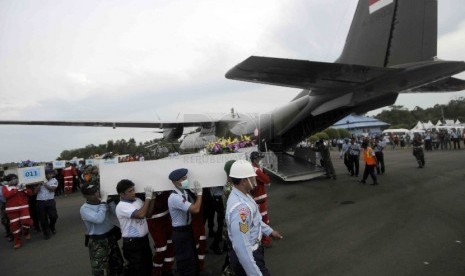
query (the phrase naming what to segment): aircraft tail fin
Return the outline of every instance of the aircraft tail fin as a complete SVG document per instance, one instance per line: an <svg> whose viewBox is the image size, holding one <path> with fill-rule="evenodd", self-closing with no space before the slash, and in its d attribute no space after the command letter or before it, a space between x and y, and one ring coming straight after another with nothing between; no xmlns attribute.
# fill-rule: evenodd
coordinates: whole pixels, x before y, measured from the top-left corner
<svg viewBox="0 0 465 276"><path fill-rule="evenodd" d="M406 1L394 0L359 0L353 20L347 37L345 46L340 57L336 62L348 64L355 64L368 66L385 67L401 64L430 60L437 55L437 0L410 0Z"/></svg>

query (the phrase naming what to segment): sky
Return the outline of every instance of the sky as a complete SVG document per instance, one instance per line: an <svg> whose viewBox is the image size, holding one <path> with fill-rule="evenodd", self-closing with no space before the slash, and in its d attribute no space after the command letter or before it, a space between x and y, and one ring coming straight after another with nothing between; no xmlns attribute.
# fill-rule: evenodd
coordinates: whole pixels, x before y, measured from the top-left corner
<svg viewBox="0 0 465 276"><path fill-rule="evenodd" d="M265 113L289 101L301 91L296 89L228 80L224 76L228 70L252 55L330 62L334 61L340 54L357 4L357 0L290 0L286 1L268 0L245 1L203 0L192 1L180 0L135 1L53 0L0 0L0 120L42 120L173 121L185 114L228 113L232 107L240 113ZM52 161L64 150L106 143L110 140L135 138L138 143L159 137L149 129L127 129L31 126L0 126L0 163L20 160ZM465 0L440 0L438 20L438 57L447 60L465 60L464 46L465 40ZM395 104L411 109L417 106L426 108L465 96L464 92L429 94L401 94ZM456 76L465 80L465 74ZM368 114L377 114L378 109Z"/></svg>

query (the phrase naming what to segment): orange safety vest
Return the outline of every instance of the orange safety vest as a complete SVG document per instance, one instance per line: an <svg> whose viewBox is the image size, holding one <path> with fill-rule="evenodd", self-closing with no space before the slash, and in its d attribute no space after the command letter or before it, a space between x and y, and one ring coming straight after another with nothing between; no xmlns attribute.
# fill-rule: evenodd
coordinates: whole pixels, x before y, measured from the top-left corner
<svg viewBox="0 0 465 276"><path fill-rule="evenodd" d="M371 147L367 147L364 152L364 160L367 165L376 165L376 160L374 156L373 155L373 149L372 151Z"/></svg>

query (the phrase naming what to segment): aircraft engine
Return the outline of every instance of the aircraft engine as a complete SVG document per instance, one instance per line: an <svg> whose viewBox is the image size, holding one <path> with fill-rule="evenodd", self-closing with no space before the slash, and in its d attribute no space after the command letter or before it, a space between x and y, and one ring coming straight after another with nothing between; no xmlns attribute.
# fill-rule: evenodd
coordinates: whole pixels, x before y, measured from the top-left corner
<svg viewBox="0 0 465 276"><path fill-rule="evenodd" d="M177 127L173 128L165 128L163 131L163 136L164 140L169 141L176 141L182 136L184 129L183 125L178 125Z"/></svg>

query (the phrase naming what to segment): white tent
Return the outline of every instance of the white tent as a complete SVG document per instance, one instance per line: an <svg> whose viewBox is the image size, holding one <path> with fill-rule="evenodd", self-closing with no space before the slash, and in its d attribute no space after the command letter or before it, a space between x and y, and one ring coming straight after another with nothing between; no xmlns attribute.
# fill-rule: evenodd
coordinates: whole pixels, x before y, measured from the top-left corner
<svg viewBox="0 0 465 276"><path fill-rule="evenodd" d="M434 125L431 121L430 119L426 124L424 124L425 129L430 129L434 127Z"/></svg>
<svg viewBox="0 0 465 276"><path fill-rule="evenodd" d="M447 126L451 126L455 125L455 124L454 120L445 120L445 125Z"/></svg>
<svg viewBox="0 0 465 276"><path fill-rule="evenodd" d="M438 120L436 124L436 126L441 126L444 124L440 121L442 120Z"/></svg>
<svg viewBox="0 0 465 276"><path fill-rule="evenodd" d="M417 129L415 130L425 129L425 128L424 124L420 121L419 120L415 126L414 126L412 130Z"/></svg>
<svg viewBox="0 0 465 276"><path fill-rule="evenodd" d="M458 119L455 121L455 125L461 125L461 123Z"/></svg>

